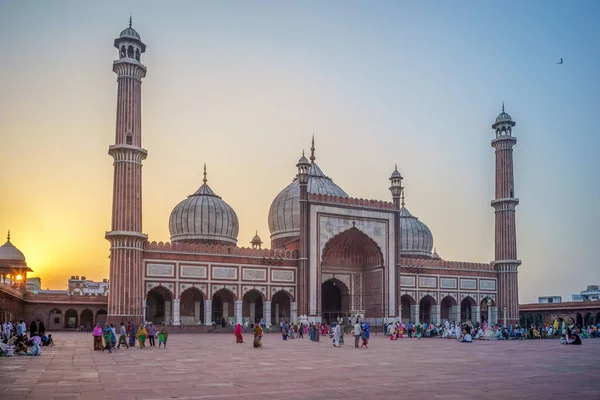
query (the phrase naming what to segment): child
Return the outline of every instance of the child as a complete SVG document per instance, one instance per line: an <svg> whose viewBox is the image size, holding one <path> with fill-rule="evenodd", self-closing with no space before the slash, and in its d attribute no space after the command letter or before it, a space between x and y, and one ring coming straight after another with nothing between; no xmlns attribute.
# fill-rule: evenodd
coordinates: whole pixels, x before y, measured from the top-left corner
<svg viewBox="0 0 600 400"><path fill-rule="evenodd" d="M159 349L161 346L162 343L166 349L166 347L168 332L163 322L158 336L159 342Z"/></svg>
<svg viewBox="0 0 600 400"><path fill-rule="evenodd" d="M104 350L108 350L110 354L111 352L112 354L112 332L110 328L111 327L106 327L103 333L105 344L106 345L102 348L102 352L104 352Z"/></svg>

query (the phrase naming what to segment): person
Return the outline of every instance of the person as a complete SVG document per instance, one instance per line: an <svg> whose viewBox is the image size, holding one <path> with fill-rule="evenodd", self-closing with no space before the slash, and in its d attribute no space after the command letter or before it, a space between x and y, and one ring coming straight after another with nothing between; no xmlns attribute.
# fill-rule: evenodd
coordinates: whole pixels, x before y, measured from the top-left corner
<svg viewBox="0 0 600 400"><path fill-rule="evenodd" d="M282 340L287 340L287 328L285 324L282 324L281 327Z"/></svg>
<svg viewBox="0 0 600 400"><path fill-rule="evenodd" d="M23 335L26 330L25 328L24 330L24 325L23 320L20 320L18 324L17 325L17 336L19 337L23 336Z"/></svg>
<svg viewBox="0 0 600 400"><path fill-rule="evenodd" d="M309 327L309 340L312 342L316 341L315 340L315 334L316 336L314 324L311 323Z"/></svg>
<svg viewBox="0 0 600 400"><path fill-rule="evenodd" d="M364 345L365 348L368 348L368 344L369 332L365 329L363 329L361 335L362 340L361 349Z"/></svg>
<svg viewBox="0 0 600 400"><path fill-rule="evenodd" d="M38 334L39 332L40 336L44 336L46 331L45 330L45 326L42 320L38 324Z"/></svg>
<svg viewBox="0 0 600 400"><path fill-rule="evenodd" d="M41 354L41 350L39 344L36 342L34 342L31 351L26 354L29 356L40 356Z"/></svg>
<svg viewBox="0 0 600 400"><path fill-rule="evenodd" d="M355 348L359 348L359 342L362 332L362 328L357 318L356 324L355 322L353 333L354 331L355 341Z"/></svg>
<svg viewBox="0 0 600 400"><path fill-rule="evenodd" d="M94 329L92 334L93 336L94 350L101 350L103 349L102 338L102 330L99 323L98 323Z"/></svg>
<svg viewBox="0 0 600 400"><path fill-rule="evenodd" d="M121 345L123 345L127 348L129 348L129 346L127 343L126 332L126 328L123 321L122 323L121 321L119 338L117 348L120 348Z"/></svg>
<svg viewBox="0 0 600 400"><path fill-rule="evenodd" d="M224 317L222 317L221 324L222 328L225 328L226 326L226 321Z"/></svg>
<svg viewBox="0 0 600 400"><path fill-rule="evenodd" d="M134 348L137 335L135 334L137 333L135 325L132 323L130 324L129 333L129 346Z"/></svg>
<svg viewBox="0 0 600 400"><path fill-rule="evenodd" d="M334 334L333 332L334 339L333 346L336 347L340 347L340 343L341 327L338 323L335 323Z"/></svg>
<svg viewBox="0 0 600 400"><path fill-rule="evenodd" d="M472 337L468 330L467 329L466 333L459 338L459 342L468 343L472 343Z"/></svg>
<svg viewBox="0 0 600 400"><path fill-rule="evenodd" d="M114 349L116 348L117 341L116 334L116 329L112 323L110 323L109 328L110 326L111 340L111 348Z"/></svg>
<svg viewBox="0 0 600 400"><path fill-rule="evenodd" d="M139 347L140 349L145 347L145 343L147 335L147 332L144 326L142 325L141 325L137 332L137 336L139 343Z"/></svg>
<svg viewBox="0 0 600 400"><path fill-rule="evenodd" d="M345 345L344 344L344 327L340 326L340 333L339 346Z"/></svg>
<svg viewBox="0 0 600 400"><path fill-rule="evenodd" d="M243 343L242 327L241 324L238 323L234 331L234 334L236 338L236 343Z"/></svg>
<svg viewBox="0 0 600 400"><path fill-rule="evenodd" d="M155 347L155 336L157 331L155 326L154 326L152 322L149 322L148 325L147 331L149 342L149 346L151 347Z"/></svg>
<svg viewBox="0 0 600 400"><path fill-rule="evenodd" d="M37 324L36 324L35 320L32 320L29 328L30 336L31 337L33 337L36 332L38 332Z"/></svg>
<svg viewBox="0 0 600 400"><path fill-rule="evenodd" d="M316 328L315 335L315 342L320 342L321 326L317 324L315 330Z"/></svg>
<svg viewBox="0 0 600 400"><path fill-rule="evenodd" d="M111 330L109 325L107 324L104 329L103 332L104 340L106 345L102 348L102 352L103 352L108 349L109 353L112 353L112 330Z"/></svg>
<svg viewBox="0 0 600 400"><path fill-rule="evenodd" d="M389 329L389 334L390 340L395 340L396 338L397 332L395 324L390 324Z"/></svg>
<svg viewBox="0 0 600 400"><path fill-rule="evenodd" d="M255 348L262 347L262 343L261 339L263 334L263 330L260 324L256 324L253 330L254 335L254 339L253 346Z"/></svg>
<svg viewBox="0 0 600 400"><path fill-rule="evenodd" d="M165 349L166 347L168 332L167 327L166 327L164 322L163 322L158 336L159 340L159 349L163 343Z"/></svg>

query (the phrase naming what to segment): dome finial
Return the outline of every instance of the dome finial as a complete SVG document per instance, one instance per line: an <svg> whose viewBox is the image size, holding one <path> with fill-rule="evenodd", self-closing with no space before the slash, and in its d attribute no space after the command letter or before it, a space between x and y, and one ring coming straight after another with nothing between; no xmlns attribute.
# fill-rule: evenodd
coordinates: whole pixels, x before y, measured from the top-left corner
<svg viewBox="0 0 600 400"><path fill-rule="evenodd" d="M207 182L207 176L206 167L206 163L204 163L204 169L203 174L204 178L203 179L203 183L206 184Z"/></svg>
<svg viewBox="0 0 600 400"><path fill-rule="evenodd" d="M401 197L401 205L403 209L405 205L405 199L404 188L402 188Z"/></svg>
<svg viewBox="0 0 600 400"><path fill-rule="evenodd" d="M7 239L8 242L10 242L10 230L8 230Z"/></svg>
<svg viewBox="0 0 600 400"><path fill-rule="evenodd" d="M129 26L131 29L132 25L132 13L130 13Z"/></svg>
<svg viewBox="0 0 600 400"><path fill-rule="evenodd" d="M502 111L504 114L505 110L505 106L503 101L502 103Z"/></svg>
<svg viewBox="0 0 600 400"><path fill-rule="evenodd" d="M314 132L312 136L311 154L310 159L311 163L314 163L315 159L315 154L314 137Z"/></svg>

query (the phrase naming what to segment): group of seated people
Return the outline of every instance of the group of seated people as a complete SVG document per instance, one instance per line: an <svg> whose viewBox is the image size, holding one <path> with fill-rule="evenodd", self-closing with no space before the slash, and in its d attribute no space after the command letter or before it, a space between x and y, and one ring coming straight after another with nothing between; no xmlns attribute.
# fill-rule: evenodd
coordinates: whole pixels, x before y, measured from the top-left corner
<svg viewBox="0 0 600 400"><path fill-rule="evenodd" d="M4 333L0 332L0 357L9 357L17 355L37 356L41 355L41 346L55 346L51 334L41 336L36 332L29 339L25 333L21 335L13 333L9 339Z"/></svg>

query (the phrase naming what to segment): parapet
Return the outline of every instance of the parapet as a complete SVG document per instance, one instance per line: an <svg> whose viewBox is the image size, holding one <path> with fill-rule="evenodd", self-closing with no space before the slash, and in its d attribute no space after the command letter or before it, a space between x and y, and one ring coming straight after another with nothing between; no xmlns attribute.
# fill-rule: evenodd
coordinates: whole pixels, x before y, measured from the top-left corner
<svg viewBox="0 0 600 400"><path fill-rule="evenodd" d="M297 259L296 251L292 250L278 249L255 249L242 247L218 245L182 243L159 242L153 241L151 242L146 242L144 246L144 250L155 251L176 252L199 253L223 255L243 256L250 257L275 257L285 259Z"/></svg>

